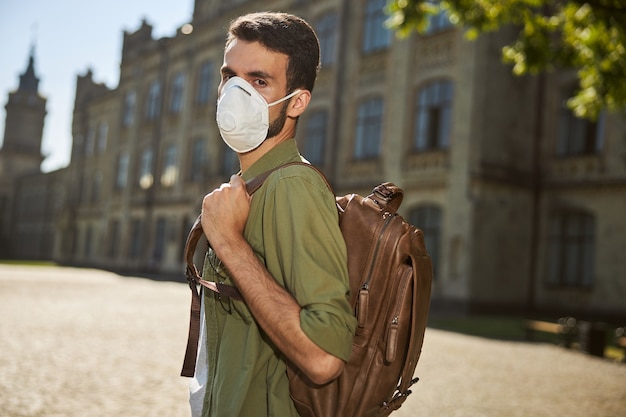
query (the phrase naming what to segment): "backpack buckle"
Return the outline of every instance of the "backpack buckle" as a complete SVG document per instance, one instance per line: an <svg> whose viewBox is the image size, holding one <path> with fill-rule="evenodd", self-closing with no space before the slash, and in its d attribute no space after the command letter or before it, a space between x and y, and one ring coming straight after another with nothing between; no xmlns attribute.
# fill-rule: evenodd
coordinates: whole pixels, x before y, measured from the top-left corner
<svg viewBox="0 0 626 417"><path fill-rule="evenodd" d="M186 278L189 285L191 289L196 289L198 284L198 272L194 265L193 268L188 265L187 264L185 271Z"/></svg>

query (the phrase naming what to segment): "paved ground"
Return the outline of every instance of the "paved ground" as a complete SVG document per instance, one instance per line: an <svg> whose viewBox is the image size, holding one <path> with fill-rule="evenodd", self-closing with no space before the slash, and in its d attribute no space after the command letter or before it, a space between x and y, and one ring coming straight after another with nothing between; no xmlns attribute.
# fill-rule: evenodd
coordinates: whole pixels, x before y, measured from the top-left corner
<svg viewBox="0 0 626 417"><path fill-rule="evenodd" d="M102 271L67 268L32 267L0 265L0 417L90 417L95 416L134 417L187 417L187 380L178 376L186 340L189 296L187 285L120 276ZM468 416L509 417L621 417L626 415L626 365L595 358L549 345L492 341L429 329L417 373L421 378L412 395L394 417L445 417Z"/></svg>

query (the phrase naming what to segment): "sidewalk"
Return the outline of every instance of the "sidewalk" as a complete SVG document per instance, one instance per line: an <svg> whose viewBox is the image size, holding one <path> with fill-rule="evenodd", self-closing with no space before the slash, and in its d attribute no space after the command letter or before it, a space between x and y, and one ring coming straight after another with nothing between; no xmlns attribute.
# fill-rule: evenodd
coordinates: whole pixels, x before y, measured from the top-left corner
<svg viewBox="0 0 626 417"><path fill-rule="evenodd" d="M179 377L186 341L189 309L189 291L186 284L120 276L107 272L85 269L0 265L0 415L14 417L83 417L87 416L142 417L185 417L189 415L187 403L187 379ZM626 366L550 345L494 341L428 329L423 352L416 374L421 378L404 406L391 415L397 417L454 417L458 416L513 417L620 417L626 414Z"/></svg>

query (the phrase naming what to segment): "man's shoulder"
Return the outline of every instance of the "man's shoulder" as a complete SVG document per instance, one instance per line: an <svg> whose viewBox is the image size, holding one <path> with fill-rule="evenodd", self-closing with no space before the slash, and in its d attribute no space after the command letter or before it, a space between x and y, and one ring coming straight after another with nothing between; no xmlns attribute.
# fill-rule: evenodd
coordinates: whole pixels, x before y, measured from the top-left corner
<svg viewBox="0 0 626 417"><path fill-rule="evenodd" d="M333 193L323 173L312 165L305 163L298 163L288 165L280 168L271 174L267 180L271 188L278 188L282 190L287 190L291 192L297 193L305 190L310 192L317 191L323 193Z"/></svg>

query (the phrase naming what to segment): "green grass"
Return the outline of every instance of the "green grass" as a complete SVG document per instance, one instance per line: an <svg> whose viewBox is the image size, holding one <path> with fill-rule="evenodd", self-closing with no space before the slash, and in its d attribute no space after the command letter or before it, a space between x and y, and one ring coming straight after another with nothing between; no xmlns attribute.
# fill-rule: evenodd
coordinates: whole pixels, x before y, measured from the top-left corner
<svg viewBox="0 0 626 417"><path fill-rule="evenodd" d="M431 316L428 323L428 327L448 331L491 339L517 341L527 341L524 325L526 318L513 316L459 316L445 317ZM607 333L607 341L604 353L605 358L616 361L625 361L625 354L624 350L613 345L612 339L612 335ZM535 332L533 336L533 342L538 342L556 344L561 344L562 342L558 335L540 332ZM578 350L579 346L575 340L573 348ZM556 321L553 319L545 318L546 321Z"/></svg>
<svg viewBox="0 0 626 417"><path fill-rule="evenodd" d="M506 340L524 340L525 336L523 324L524 319L519 317L499 316L470 316L448 317L435 317L430 317L428 325L433 328L487 338Z"/></svg>

